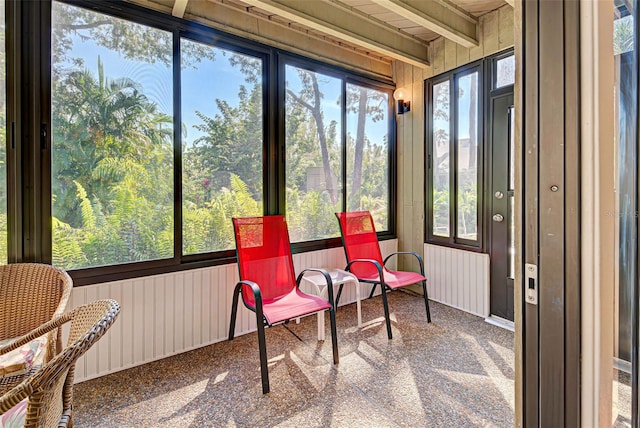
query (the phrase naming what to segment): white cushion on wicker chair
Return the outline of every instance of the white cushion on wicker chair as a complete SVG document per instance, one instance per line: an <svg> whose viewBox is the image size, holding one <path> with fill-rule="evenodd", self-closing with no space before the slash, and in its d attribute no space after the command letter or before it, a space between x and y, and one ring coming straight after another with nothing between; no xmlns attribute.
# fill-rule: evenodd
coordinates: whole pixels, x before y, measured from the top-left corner
<svg viewBox="0 0 640 428"><path fill-rule="evenodd" d="M23 346L4 355L0 356L0 378L7 376L12 376L24 374L30 370L35 365L42 364L47 342L47 336L43 336L28 343ZM0 347L9 344L13 339L0 340Z"/></svg>
<svg viewBox="0 0 640 428"><path fill-rule="evenodd" d="M25 423L26 418L26 414L28 399L24 399L15 406L0 416L0 428L23 428Z"/></svg>

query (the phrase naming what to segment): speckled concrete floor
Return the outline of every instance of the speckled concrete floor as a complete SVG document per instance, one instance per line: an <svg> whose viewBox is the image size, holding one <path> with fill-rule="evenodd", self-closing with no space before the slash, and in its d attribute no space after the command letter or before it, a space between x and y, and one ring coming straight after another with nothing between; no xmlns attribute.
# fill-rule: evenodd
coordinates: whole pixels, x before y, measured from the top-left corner
<svg viewBox="0 0 640 428"><path fill-rule="evenodd" d="M271 391L268 395L262 395L256 334L251 334L79 384L75 386L75 424L79 427L330 427L513 427L514 397L514 372L513 333L486 323L481 318L432 302L432 323L427 325L423 299L403 292L393 292L388 296L393 322L393 340L387 339L380 297L362 301L363 327L357 330L355 305L340 306L337 317L340 364L333 366L327 316L327 341L317 342L316 316L304 318L301 322L266 329Z"/></svg>

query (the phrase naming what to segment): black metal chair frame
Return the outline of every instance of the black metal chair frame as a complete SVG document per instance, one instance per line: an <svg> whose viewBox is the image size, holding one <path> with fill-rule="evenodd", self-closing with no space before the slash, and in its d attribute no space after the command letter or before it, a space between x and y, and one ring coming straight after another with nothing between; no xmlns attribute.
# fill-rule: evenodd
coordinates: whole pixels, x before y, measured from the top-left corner
<svg viewBox="0 0 640 428"><path fill-rule="evenodd" d="M379 281L365 280L359 279L360 282L368 283L373 285L368 298L372 298L377 285L380 284L385 316L388 339L392 339L392 334L387 297L386 292L393 290L384 280L384 275L382 267L378 261L371 259L356 259L348 262L345 270L350 272L352 264L359 263L370 263L374 265L378 271L379 277ZM425 277L424 270L424 264L421 256L415 252L394 252L386 257L383 261L385 268L387 262L391 257L399 255L412 255L416 257L419 263L421 276ZM426 284L426 279L421 281L428 323L431 323L431 319L427 289ZM346 254L346 246L345 248L345 256Z"/></svg>
<svg viewBox="0 0 640 428"><path fill-rule="evenodd" d="M262 388L263 394L267 394L270 390L266 347L265 326L270 327L287 322L295 317L273 324L269 323L263 313L262 293L259 286L255 282L247 280L240 280L235 287L233 297L229 334L229 340L233 340L235 333L236 318L239 298L241 294L243 285L250 287L254 296L255 308L249 305L242 299L244 306L256 314L259 351L261 368ZM333 357L334 364L339 364L339 357L337 343L337 333L334 298L333 293L333 286L331 278L329 274L326 270L313 268L309 268L302 271L298 276L296 280L296 287L299 288L301 280L305 273L312 271L323 273L328 285L328 298L330 305L330 317Z"/></svg>

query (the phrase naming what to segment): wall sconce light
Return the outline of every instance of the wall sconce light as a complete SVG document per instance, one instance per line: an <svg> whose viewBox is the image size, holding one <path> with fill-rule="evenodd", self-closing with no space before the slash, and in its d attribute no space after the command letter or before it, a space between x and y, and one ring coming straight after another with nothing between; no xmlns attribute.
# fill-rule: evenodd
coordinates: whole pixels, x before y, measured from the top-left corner
<svg viewBox="0 0 640 428"><path fill-rule="evenodd" d="M402 88L398 88L393 92L393 97L397 102L397 114L403 114L410 111L410 101L406 100L407 96L407 91Z"/></svg>

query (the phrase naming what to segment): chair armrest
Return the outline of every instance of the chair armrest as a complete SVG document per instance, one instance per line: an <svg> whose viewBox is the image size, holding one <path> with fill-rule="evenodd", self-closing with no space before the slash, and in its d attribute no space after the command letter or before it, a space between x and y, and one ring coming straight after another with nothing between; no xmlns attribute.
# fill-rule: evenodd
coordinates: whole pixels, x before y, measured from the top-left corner
<svg viewBox="0 0 640 428"><path fill-rule="evenodd" d="M378 261L371 259L354 259L349 262L345 268L345 270L350 272L351 265L355 264L356 263L369 263L374 264L374 265L378 271L381 282L384 282L384 279L382 266Z"/></svg>
<svg viewBox="0 0 640 428"><path fill-rule="evenodd" d="M25 380L11 389L5 392L0 398L0 416L10 410L23 400L28 397L32 391L33 388L30 384L27 388L26 378Z"/></svg>
<svg viewBox="0 0 640 428"><path fill-rule="evenodd" d="M385 258L383 262L386 267L386 263L392 256L397 255L412 255L416 257L419 263L420 268L420 272L424 277L424 265L422 257L417 253L415 252L394 252L389 255Z"/></svg>
<svg viewBox="0 0 640 428"><path fill-rule="evenodd" d="M305 273L310 271L313 272L318 272L322 274L325 278L327 284L328 298L330 305L335 309L333 290L333 285L331 277L329 273L325 269L315 268L308 268L301 271L296 280L296 284L299 289L299 287L302 279Z"/></svg>
<svg viewBox="0 0 640 428"><path fill-rule="evenodd" d="M241 290L239 289L244 285L250 287L254 296L254 300L256 305L256 310L259 305L261 313L262 311L262 297L260 288L257 283L249 280L240 280L236 285L236 292ZM243 297L243 303L247 306L246 301L245 303Z"/></svg>
<svg viewBox="0 0 640 428"><path fill-rule="evenodd" d="M18 338L16 338L4 346L0 347L0 355L2 355L19 348L37 338L53 331L73 318L72 317L69 312L58 316L49 321L26 334Z"/></svg>

